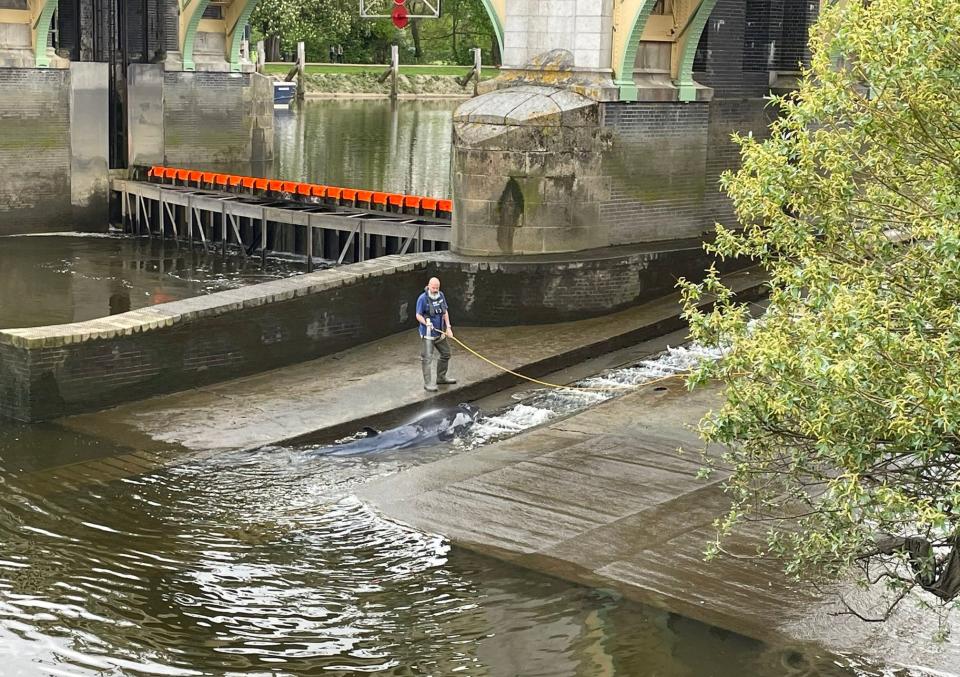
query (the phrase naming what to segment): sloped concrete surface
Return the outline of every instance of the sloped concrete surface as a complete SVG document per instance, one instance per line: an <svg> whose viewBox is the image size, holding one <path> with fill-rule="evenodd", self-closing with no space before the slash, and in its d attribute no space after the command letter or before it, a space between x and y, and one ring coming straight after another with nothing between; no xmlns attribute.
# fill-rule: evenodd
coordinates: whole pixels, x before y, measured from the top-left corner
<svg viewBox="0 0 960 677"><path fill-rule="evenodd" d="M703 552L716 535L712 522L727 506L718 478L697 479L702 444L694 431L697 420L720 400L718 387L689 392L678 378L646 386L556 423L471 452L421 466L363 486L357 495L391 519L449 538L454 544L585 585L616 589L629 598L778 645L813 643L838 651L870 656L885 664L920 667L941 674L956 674L960 666L960 645L955 638L938 645L931 639L937 625L932 615L907 604L885 624L865 623L848 615L840 616L839 593L864 604L869 595L845 585L817 591L786 579L778 562L754 557L765 530L755 526L741 528L724 546L728 555L706 562Z"/></svg>

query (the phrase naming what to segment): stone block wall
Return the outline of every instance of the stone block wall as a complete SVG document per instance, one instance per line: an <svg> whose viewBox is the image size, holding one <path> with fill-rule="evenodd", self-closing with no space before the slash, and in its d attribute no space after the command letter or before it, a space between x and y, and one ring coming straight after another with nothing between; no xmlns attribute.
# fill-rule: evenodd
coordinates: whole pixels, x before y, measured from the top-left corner
<svg viewBox="0 0 960 677"><path fill-rule="evenodd" d="M487 93L462 105L454 114L453 171L454 216L451 249L465 255L533 254L583 250L608 245L608 235L602 227L600 209L609 194L609 182L603 174L602 160L609 144L599 122L599 107L594 101L573 92L540 86L521 86Z"/></svg>
<svg viewBox="0 0 960 677"><path fill-rule="evenodd" d="M255 73L164 71L163 64L134 64L129 67L129 165L167 164L178 166L207 166L214 164L241 166L273 159L273 90L269 78Z"/></svg>
<svg viewBox="0 0 960 677"><path fill-rule="evenodd" d="M0 68L0 177L0 235L77 230L105 231L107 227L107 69L106 64L75 64L68 69Z"/></svg>
<svg viewBox="0 0 960 677"><path fill-rule="evenodd" d="M566 50L574 56L574 67L585 69L609 69L611 64L613 0L512 0L506 3L506 15L504 25L504 41L503 64L507 67L521 67L530 62L538 55L551 50Z"/></svg>

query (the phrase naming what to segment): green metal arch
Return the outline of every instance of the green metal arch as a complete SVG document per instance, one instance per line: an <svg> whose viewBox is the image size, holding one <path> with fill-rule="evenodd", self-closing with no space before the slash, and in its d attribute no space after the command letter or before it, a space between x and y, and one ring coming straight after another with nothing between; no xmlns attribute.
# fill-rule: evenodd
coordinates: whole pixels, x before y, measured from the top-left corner
<svg viewBox="0 0 960 677"><path fill-rule="evenodd" d="M635 101L637 97L637 89L633 79L633 69L641 36L644 31L646 23L657 0L645 0L638 9L631 23L631 27L621 61L614 74L614 84L620 89L620 99L626 101Z"/></svg>
<svg viewBox="0 0 960 677"><path fill-rule="evenodd" d="M696 50L707 22L717 0L702 0L700 6L688 25L686 38L679 64L677 82L678 90L678 97L680 101L696 101L696 89L692 73Z"/></svg>
<svg viewBox="0 0 960 677"><path fill-rule="evenodd" d="M504 51L504 31L503 26L497 13L490 0L482 0L483 6L492 24L499 47L501 56Z"/></svg>
<svg viewBox="0 0 960 677"><path fill-rule="evenodd" d="M237 19L232 30L232 39L230 44L229 59L231 71L237 72L241 70L240 57L240 48L244 33L244 29L249 22L251 15L260 0L246 0L246 4Z"/></svg>
<svg viewBox="0 0 960 677"><path fill-rule="evenodd" d="M50 63L47 53L47 45L53 16L58 3L57 0L45 0L43 7L32 27L35 35L34 55L36 68L45 68L49 67Z"/></svg>
<svg viewBox="0 0 960 677"><path fill-rule="evenodd" d="M194 46L198 25L210 1L211 0L183 0L180 11L183 12L192 5L196 6L185 31L184 40L182 49L183 67L185 71L195 71L195 64L193 60L193 54Z"/></svg>

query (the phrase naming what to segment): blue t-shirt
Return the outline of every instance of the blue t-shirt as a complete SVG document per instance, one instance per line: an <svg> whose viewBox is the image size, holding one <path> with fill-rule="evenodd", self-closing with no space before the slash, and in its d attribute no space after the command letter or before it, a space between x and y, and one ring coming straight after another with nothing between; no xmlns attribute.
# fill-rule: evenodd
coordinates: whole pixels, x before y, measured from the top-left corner
<svg viewBox="0 0 960 677"><path fill-rule="evenodd" d="M439 292L439 296L435 299L431 299L426 291L420 295L417 301L416 308L416 313L427 319L431 322L435 330L432 335L443 331L443 315L448 309L447 303L442 292ZM426 330L426 326L422 324L418 323L419 331L421 337L425 336Z"/></svg>

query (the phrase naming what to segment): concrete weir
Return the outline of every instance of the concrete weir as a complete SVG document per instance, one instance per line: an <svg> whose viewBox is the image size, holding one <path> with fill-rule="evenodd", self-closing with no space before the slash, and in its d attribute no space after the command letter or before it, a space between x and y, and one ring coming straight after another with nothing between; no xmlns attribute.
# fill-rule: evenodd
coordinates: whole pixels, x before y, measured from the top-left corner
<svg viewBox="0 0 960 677"><path fill-rule="evenodd" d="M413 302L429 276L440 275L459 325L507 325L554 322L600 316L671 292L677 276L696 278L709 262L698 241L666 245L603 249L572 255L491 260L462 257L448 252L390 256L295 277L145 308L86 322L0 331L0 415L22 421L35 421L110 406L158 394L188 389L323 356L413 327Z"/></svg>
<svg viewBox="0 0 960 677"><path fill-rule="evenodd" d="M716 536L713 522L728 506L719 475L707 480L697 478L701 444L694 429L702 414L720 403L720 389L711 387L688 392L680 377L646 386L565 419L480 449L416 467L363 486L357 494L388 518L449 539L452 544L585 585L616 590L631 599L789 649L810 642L798 655L817 656L820 647L867 657L882 664L908 666L952 675L960 664L960 643L933 641L936 621L908 603L885 623L865 623L843 612L840 593L864 609L871 603L871 593L840 585L815 590L792 583L776 560L756 558L757 546L764 541L765 525L742 528L725 544L726 554L707 562L703 552ZM805 659L795 671L784 662L784 675L836 674L829 655L820 666Z"/></svg>

